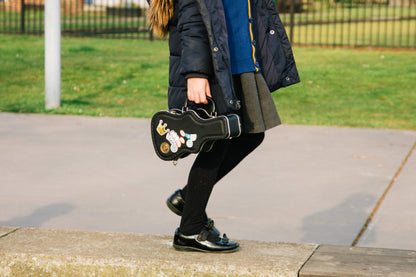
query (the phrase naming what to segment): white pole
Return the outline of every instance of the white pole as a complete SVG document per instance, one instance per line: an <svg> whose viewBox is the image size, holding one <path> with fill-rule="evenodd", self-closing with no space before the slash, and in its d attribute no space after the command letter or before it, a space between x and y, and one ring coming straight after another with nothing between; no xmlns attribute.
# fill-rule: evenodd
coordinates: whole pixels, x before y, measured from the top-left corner
<svg viewBox="0 0 416 277"><path fill-rule="evenodd" d="M52 109L60 107L61 82L61 23L60 25L61 17L61 0L45 0L44 9L45 7L45 109Z"/></svg>

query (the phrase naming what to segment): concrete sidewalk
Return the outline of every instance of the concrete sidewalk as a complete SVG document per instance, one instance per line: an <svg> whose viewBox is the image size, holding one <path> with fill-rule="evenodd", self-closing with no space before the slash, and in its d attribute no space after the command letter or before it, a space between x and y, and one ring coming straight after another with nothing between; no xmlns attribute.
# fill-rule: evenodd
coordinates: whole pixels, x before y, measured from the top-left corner
<svg viewBox="0 0 416 277"><path fill-rule="evenodd" d="M366 231L358 241L358 246L365 246L416 250L414 231L416 227L416 200L414 202L416 173L416 151L411 153L416 141L416 131L285 125L267 131L265 141L252 155L215 187L207 210L220 230L226 232L231 239L242 240L281 241L289 243L306 243L350 246L379 202L380 206ZM96 118L90 117L0 113L0 226L36 227L62 229L159 234L172 236L180 220L166 208L164 202L171 193L185 183L193 156L180 161L176 167L170 163L159 160L153 151L149 131L149 120L128 118ZM391 184L391 189L382 197Z"/></svg>
<svg viewBox="0 0 416 277"><path fill-rule="evenodd" d="M389 276L414 277L416 270L416 251L370 248L364 248L293 243L250 241L242 240L240 251L229 254L212 254L193 252L180 252L173 250L171 236L151 235L124 233L115 233L27 228L20 229L0 227L0 276L66 276L70 277L93 276L235 276L319 277L384 277Z"/></svg>

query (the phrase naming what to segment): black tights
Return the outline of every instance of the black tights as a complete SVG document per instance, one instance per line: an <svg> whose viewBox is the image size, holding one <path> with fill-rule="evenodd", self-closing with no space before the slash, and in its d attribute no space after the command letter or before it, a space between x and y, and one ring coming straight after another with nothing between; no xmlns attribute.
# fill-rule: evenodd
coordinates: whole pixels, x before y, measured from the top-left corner
<svg viewBox="0 0 416 277"><path fill-rule="evenodd" d="M264 138L264 133L257 133L253 134L244 134L237 138L226 140L217 141L209 152L200 152L195 160L190 172L187 185L182 190L182 197L186 200L180 225L180 231L185 235L191 235L199 233L202 229L207 219L205 211L210 195L215 184L229 172L250 153L261 144Z"/></svg>

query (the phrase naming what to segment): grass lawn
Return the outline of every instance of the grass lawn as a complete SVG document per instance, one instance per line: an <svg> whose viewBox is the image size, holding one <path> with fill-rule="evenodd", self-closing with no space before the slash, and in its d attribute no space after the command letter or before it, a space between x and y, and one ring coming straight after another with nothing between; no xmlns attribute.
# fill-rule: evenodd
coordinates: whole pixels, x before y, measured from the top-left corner
<svg viewBox="0 0 416 277"><path fill-rule="evenodd" d="M289 123L340 126L409 129L416 130L416 52L391 52L347 50L311 49L295 49L295 56L298 62L302 83L282 90L274 94L274 98L285 122Z"/></svg>
<svg viewBox="0 0 416 277"><path fill-rule="evenodd" d="M44 110L44 74L43 70L44 56L43 50L44 44L42 37L0 35L0 106L0 111L30 113L73 114L99 116L134 117L150 117L159 109L166 109L167 101L166 95L168 78L168 50L166 41L115 40L86 38L81 39L69 38L62 38L62 82L61 93L62 107L55 110ZM365 51L333 49L295 48L295 56L302 81L301 83L272 93L284 123L297 124L407 129L416 130L416 52L376 51Z"/></svg>

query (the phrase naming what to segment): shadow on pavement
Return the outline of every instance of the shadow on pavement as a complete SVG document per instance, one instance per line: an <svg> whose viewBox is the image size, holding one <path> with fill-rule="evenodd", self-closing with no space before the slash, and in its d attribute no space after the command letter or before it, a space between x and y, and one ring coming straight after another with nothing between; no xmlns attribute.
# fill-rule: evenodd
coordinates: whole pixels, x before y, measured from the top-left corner
<svg viewBox="0 0 416 277"><path fill-rule="evenodd" d="M44 223L51 219L70 213L75 208L73 205L66 203L55 203L53 204L47 205L39 208L34 211L29 215L20 217L16 217L6 221L0 221L0 226L5 226L28 227L40 227Z"/></svg>
<svg viewBox="0 0 416 277"><path fill-rule="evenodd" d="M304 234L302 241L306 242L335 245L336 244L351 245L360 231L357 227L358 226L362 227L370 214L377 200L373 195L367 194L354 194L345 199L345 201L330 209L312 214L304 218L301 229Z"/></svg>

